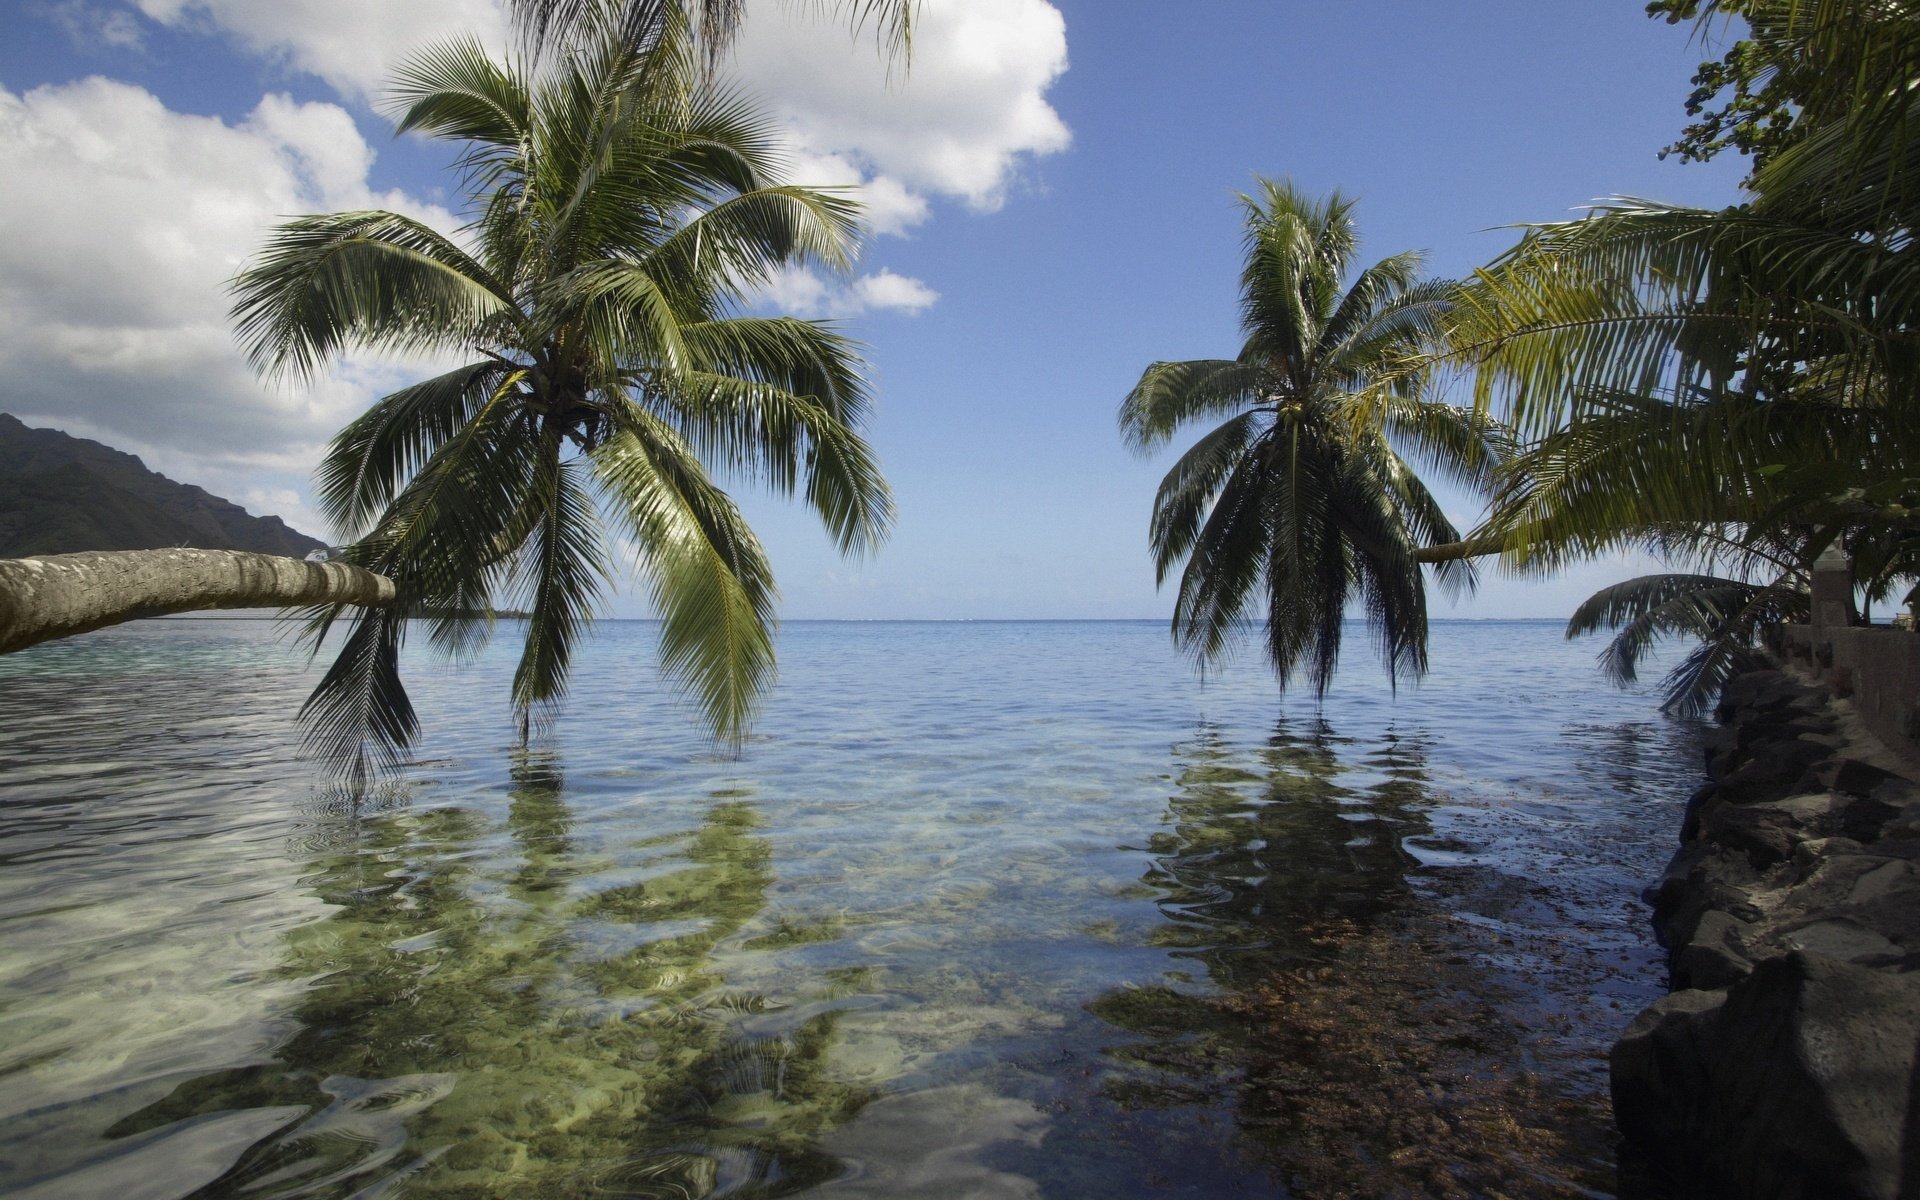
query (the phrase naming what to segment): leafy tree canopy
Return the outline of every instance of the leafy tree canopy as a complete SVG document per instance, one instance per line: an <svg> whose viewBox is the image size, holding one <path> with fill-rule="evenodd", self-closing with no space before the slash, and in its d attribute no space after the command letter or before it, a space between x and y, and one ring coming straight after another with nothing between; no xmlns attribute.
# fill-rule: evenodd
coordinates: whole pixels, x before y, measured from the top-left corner
<svg viewBox="0 0 1920 1200"><path fill-rule="evenodd" d="M693 694L717 736L737 741L773 675L774 588L767 556L715 473L802 495L844 552L874 548L891 525L891 495L860 432L869 401L856 346L828 323L746 313L743 298L789 264L846 268L857 244L857 207L844 195L782 183L774 131L752 104L712 84L678 5L666 5L659 37L637 43L620 22L587 23L549 53L497 61L470 40L424 49L399 70L390 97L398 127L461 145L472 220L453 237L390 211L304 216L285 223L233 282L235 326L251 359L264 373L308 377L349 347L442 355L451 369L379 400L335 438L319 470L319 500L355 562L395 579L401 596L392 608L362 611L304 711L315 748L360 778L372 763L395 762L417 731L397 665L409 618L420 617L435 648L457 658L472 654L492 631L484 612L507 605L529 612L512 698L523 718L564 698L571 657L609 584L626 568L646 582L659 617L662 667ZM343 610L310 613L315 650Z"/></svg>

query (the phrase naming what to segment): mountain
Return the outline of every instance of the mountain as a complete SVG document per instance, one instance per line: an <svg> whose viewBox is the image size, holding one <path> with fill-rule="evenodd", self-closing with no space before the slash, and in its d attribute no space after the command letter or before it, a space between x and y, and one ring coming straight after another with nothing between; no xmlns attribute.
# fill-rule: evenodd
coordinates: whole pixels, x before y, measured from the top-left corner
<svg viewBox="0 0 1920 1200"><path fill-rule="evenodd" d="M184 546L302 557L325 544L290 528L278 517L256 517L229 501L151 471L136 456L49 429L30 428L6 413L0 413L0 558L83 551L148 549Z"/></svg>

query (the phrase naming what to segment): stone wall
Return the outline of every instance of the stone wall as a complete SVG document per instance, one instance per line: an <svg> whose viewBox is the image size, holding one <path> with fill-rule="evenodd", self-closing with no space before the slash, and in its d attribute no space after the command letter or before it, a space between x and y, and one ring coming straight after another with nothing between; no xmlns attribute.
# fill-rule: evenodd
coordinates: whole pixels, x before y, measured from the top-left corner
<svg viewBox="0 0 1920 1200"><path fill-rule="evenodd" d="M1823 626L1786 624L1769 630L1769 646L1775 655L1799 673L1830 689L1837 698L1848 699L1864 724L1878 738L1913 761L1920 762L1920 633L1886 626L1836 625Z"/></svg>
<svg viewBox="0 0 1920 1200"><path fill-rule="evenodd" d="M1826 690L1771 669L1731 680L1717 711L1723 724L1707 738L1707 783L1691 796L1680 848L1663 879L1649 890L1656 930L1670 954L1673 992L1641 1014L1611 1052L1615 1111L1623 1136L1621 1196L1849 1200L1920 1196L1920 788L1901 759L1876 742L1849 706L1834 706ZM1835 665L1852 649L1852 642L1835 641Z"/></svg>

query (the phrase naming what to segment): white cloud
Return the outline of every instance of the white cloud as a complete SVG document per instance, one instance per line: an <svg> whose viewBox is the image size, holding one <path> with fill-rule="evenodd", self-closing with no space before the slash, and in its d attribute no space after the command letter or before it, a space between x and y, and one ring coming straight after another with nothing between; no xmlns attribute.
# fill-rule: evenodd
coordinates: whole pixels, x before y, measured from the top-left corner
<svg viewBox="0 0 1920 1200"><path fill-rule="evenodd" d="M848 189L853 191L862 204L865 223L874 234L900 235L927 219L931 207L926 198L911 191L899 181L887 176L869 177L851 157L845 154L816 153L794 148L787 155L787 178L794 183L812 187Z"/></svg>
<svg viewBox="0 0 1920 1200"><path fill-rule="evenodd" d="M0 377L7 379L0 406L33 423L49 424L143 453L155 467L232 496L252 487L301 488L325 438L380 390L406 378L406 367L352 358L308 388L268 388L254 378L231 338L224 283L261 244L270 226L287 215L338 207L396 207L446 228L452 215L366 184L373 155L343 109L269 95L239 124L173 112L139 87L96 78L16 94L0 90L0 153L31 186L0 190Z"/></svg>
<svg viewBox="0 0 1920 1200"><path fill-rule="evenodd" d="M902 199L933 195L959 198L979 211L997 210L1027 159L1064 150L1071 140L1067 125L1046 101L1045 92L1067 67L1065 18L1046 0L927 0L920 8L911 63L905 70L888 64L870 44L849 37L845 25L790 0L751 0L732 69L744 88L766 100L790 128L801 164L827 159L861 167L878 228L889 233L913 221L900 221Z"/></svg>
<svg viewBox="0 0 1920 1200"><path fill-rule="evenodd" d="M130 11L89 3L85 0L59 0L45 6L44 11L78 44L84 47L106 46L121 49L141 49L144 45L143 32L138 18Z"/></svg>
<svg viewBox="0 0 1920 1200"><path fill-rule="evenodd" d="M884 269L878 272L860 277L854 284L853 291L864 308L895 310L915 314L937 302L938 293L919 280Z"/></svg>
<svg viewBox="0 0 1920 1200"><path fill-rule="evenodd" d="M177 28L216 28L231 35L248 51L321 78L349 98L362 99L376 96L394 65L418 47L459 34L474 34L490 45L506 44L506 23L495 0L127 0L153 21Z"/></svg>
<svg viewBox="0 0 1920 1200"><path fill-rule="evenodd" d="M730 71L745 89L767 102L790 130L796 182L859 186L875 232L897 235L926 219L928 195L958 198L982 212L999 208L1025 160L1065 149L1071 134L1044 94L1067 66L1065 19L1047 0L923 0L910 64L889 63L868 38L851 37L845 17L803 0L750 0ZM470 33L496 48L508 44L507 21L497 0L123 0L151 19L176 28L220 30L255 54L320 77L350 100L375 97L395 64L418 47L457 33Z"/></svg>
<svg viewBox="0 0 1920 1200"><path fill-rule="evenodd" d="M758 301L781 312L802 317L849 317L872 311L893 311L915 316L936 302L940 294L919 280L884 269L843 282L831 282L813 270L796 268L783 271L761 290Z"/></svg>
<svg viewBox="0 0 1920 1200"><path fill-rule="evenodd" d="M451 229L448 212L368 183L375 156L347 109L268 94L240 121L173 112L143 88L95 77L15 95L0 87L0 149L20 186L0 190L0 409L140 453L155 469L281 513L324 536L301 498L322 442L372 397L418 374L420 367L350 357L309 388L263 387L232 343L224 283L287 215L352 207L394 208ZM984 212L1002 204L1033 158L1064 149L1070 136L1044 94L1066 66L1064 20L1045 0L925 0L910 70L890 69L876 50L804 0L752 0L733 71L794 130L792 175L800 182L859 187L875 232L904 235L929 220L932 199L954 198ZM244 51L324 80L350 102L371 98L400 58L422 45L465 31L499 47L508 35L496 0L57 0L43 10L80 39L137 48L143 21L226 37ZM827 316L923 311L939 298L927 283L882 268L840 283L800 270L781 276L764 297L788 311Z"/></svg>

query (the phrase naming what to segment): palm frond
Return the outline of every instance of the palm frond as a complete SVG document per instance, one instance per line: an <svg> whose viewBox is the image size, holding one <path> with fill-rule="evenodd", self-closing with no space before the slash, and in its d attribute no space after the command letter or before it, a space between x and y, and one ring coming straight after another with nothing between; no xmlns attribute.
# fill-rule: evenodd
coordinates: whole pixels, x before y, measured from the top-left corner
<svg viewBox="0 0 1920 1200"><path fill-rule="evenodd" d="M573 648L590 626L595 602L611 575L592 498L583 483L589 469L583 461L561 459L558 438L550 435L545 441L534 485L539 518L516 568L517 583L508 586L529 613L525 644L512 684L513 703L522 711L559 702L564 697Z"/></svg>
<svg viewBox="0 0 1920 1200"><path fill-rule="evenodd" d="M1807 598L1802 579L1786 575L1764 584L1729 578L1678 573L1640 577L1607 587L1585 601L1568 621L1568 639L1608 627L1619 630L1600 655L1601 667L1619 684L1631 683L1644 656L1664 638L1696 638L1701 644L1669 673L1663 685L1663 709L1695 717L1710 705L1730 676L1757 664L1761 657L1754 644L1763 625L1806 616Z"/></svg>
<svg viewBox="0 0 1920 1200"><path fill-rule="evenodd" d="M773 673L774 589L765 554L733 503L708 480L690 449L664 422L630 404L617 412L618 432L595 450L591 460L616 512L630 528L661 624L661 662L667 674L684 682L696 694L716 736L738 744Z"/></svg>
<svg viewBox="0 0 1920 1200"><path fill-rule="evenodd" d="M891 493L872 451L855 427L809 396L723 374L691 372L674 377L665 389L671 401L668 417L704 460L715 461L790 495L798 478L805 478L804 495L843 554L876 551L892 527L894 511Z"/></svg>
<svg viewBox="0 0 1920 1200"><path fill-rule="evenodd" d="M1215 359L1180 362L1151 363L1120 406L1119 421L1122 437L1135 451L1145 453L1164 445L1187 422L1236 414L1260 400L1261 368L1256 364L1235 360Z"/></svg>
<svg viewBox="0 0 1920 1200"><path fill-rule="evenodd" d="M318 501L340 541L355 541L375 522L403 485L442 447L466 427L502 384L508 368L492 360L468 364L383 397L334 437L316 472Z"/></svg>
<svg viewBox="0 0 1920 1200"><path fill-rule="evenodd" d="M394 121L396 134L417 133L470 144L460 162L476 189L488 189L500 183L508 169L525 169L523 158L530 147L533 115L525 74L510 64L497 63L477 40L470 37L459 37L425 48L403 61L397 69L381 106Z"/></svg>
<svg viewBox="0 0 1920 1200"><path fill-rule="evenodd" d="M1173 567L1190 554L1205 518L1214 508L1215 498L1234 469L1253 452L1253 443L1270 422L1257 412L1248 412L1229 419L1196 442L1165 474L1154 500L1148 538L1155 560L1156 584L1163 584Z"/></svg>
<svg viewBox="0 0 1920 1200"><path fill-rule="evenodd" d="M849 197L824 189L793 186L764 187L731 197L692 217L666 238L649 258L648 271L666 287L676 291L705 284L717 276L748 286L761 285L787 266L811 262L839 272L850 268L857 245L859 205Z"/></svg>
<svg viewBox="0 0 1920 1200"><path fill-rule="evenodd" d="M1515 248L1470 279L1456 296L1452 322L1453 355L1475 371L1477 402L1484 405L1503 395L1510 417L1525 434L1547 433L1580 414L1582 397L1606 393L1680 394L1703 387L1726 388L1740 371L1756 372L1767 362L1844 361L1910 379L1916 340L1906 316L1920 311L1920 273L1879 246L1838 231L1731 210L1719 213L1623 199L1598 208L1584 220L1533 227Z"/></svg>
<svg viewBox="0 0 1920 1200"><path fill-rule="evenodd" d="M484 267L439 233L414 220L388 212L368 211L301 217L278 226L262 253L231 281L235 330L249 361L262 373L310 378L324 362L351 346L404 353L456 348L467 345L490 317L513 310L512 298Z"/></svg>
<svg viewBox="0 0 1920 1200"><path fill-rule="evenodd" d="M1261 581L1266 566L1265 553L1271 542L1270 488L1259 467L1243 458L1233 468L1194 540L1177 589L1172 625L1175 642L1189 653L1201 669L1225 659L1232 646L1232 635L1242 620L1248 600Z"/></svg>
<svg viewBox="0 0 1920 1200"><path fill-rule="evenodd" d="M612 36L640 51L650 49L670 35L670 20L680 16L698 42L711 70L725 55L745 14L745 0L509 0L509 10L527 43L536 47L563 48L584 38ZM921 0L807 0L806 7L846 12L857 32L872 26L883 51L910 60L915 16Z"/></svg>
<svg viewBox="0 0 1920 1200"><path fill-rule="evenodd" d="M395 610L359 609L340 651L298 713L305 728L303 743L307 751L335 769L356 793L365 789L375 770L400 766L419 729L418 719L400 677L398 659L405 632L405 613Z"/></svg>

